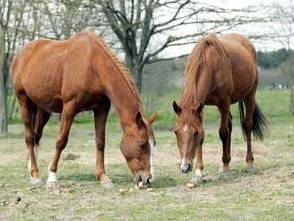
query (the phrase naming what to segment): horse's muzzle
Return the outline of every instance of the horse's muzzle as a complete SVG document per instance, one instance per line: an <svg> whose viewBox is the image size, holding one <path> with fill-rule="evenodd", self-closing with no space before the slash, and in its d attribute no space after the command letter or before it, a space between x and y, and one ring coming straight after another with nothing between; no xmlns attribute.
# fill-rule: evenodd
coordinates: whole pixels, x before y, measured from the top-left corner
<svg viewBox="0 0 294 221"><path fill-rule="evenodd" d="M137 187L142 188L146 188L150 187L153 180L152 181L152 176L150 175L146 177L145 176L141 174L137 174L134 178L134 182Z"/></svg>

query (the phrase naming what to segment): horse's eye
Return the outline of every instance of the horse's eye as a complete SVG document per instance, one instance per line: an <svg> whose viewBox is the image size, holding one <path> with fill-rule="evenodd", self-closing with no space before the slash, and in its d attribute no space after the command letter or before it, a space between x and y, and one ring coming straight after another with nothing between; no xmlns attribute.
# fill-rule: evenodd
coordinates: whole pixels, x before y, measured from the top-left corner
<svg viewBox="0 0 294 221"><path fill-rule="evenodd" d="M147 142L139 142L139 146L142 148L146 148L147 144L148 144L148 140Z"/></svg>

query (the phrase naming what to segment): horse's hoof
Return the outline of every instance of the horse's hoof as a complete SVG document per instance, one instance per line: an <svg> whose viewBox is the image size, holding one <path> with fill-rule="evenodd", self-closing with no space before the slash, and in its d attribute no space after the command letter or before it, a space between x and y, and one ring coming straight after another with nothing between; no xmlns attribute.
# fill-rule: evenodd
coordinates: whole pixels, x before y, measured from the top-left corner
<svg viewBox="0 0 294 221"><path fill-rule="evenodd" d="M252 164L251 164L247 166L246 171L247 172L251 174L256 174L257 172L257 171L256 167Z"/></svg>
<svg viewBox="0 0 294 221"><path fill-rule="evenodd" d="M109 178L108 180L102 181L100 182L102 187L105 188L112 188L113 186L113 184L111 180Z"/></svg>
<svg viewBox="0 0 294 221"><path fill-rule="evenodd" d="M31 177L31 184L34 186L40 186L44 184L41 178L39 178Z"/></svg>
<svg viewBox="0 0 294 221"><path fill-rule="evenodd" d="M234 176L233 175L231 172L227 171L220 170L222 171L219 171L218 175L218 179L228 179Z"/></svg>
<svg viewBox="0 0 294 221"><path fill-rule="evenodd" d="M219 169L219 173L222 174L228 174L230 171L230 167L228 166L223 166Z"/></svg>
<svg viewBox="0 0 294 221"><path fill-rule="evenodd" d="M195 185L204 183L205 181L203 178L203 176L202 176L197 175L193 176L190 182L191 184L195 184Z"/></svg>

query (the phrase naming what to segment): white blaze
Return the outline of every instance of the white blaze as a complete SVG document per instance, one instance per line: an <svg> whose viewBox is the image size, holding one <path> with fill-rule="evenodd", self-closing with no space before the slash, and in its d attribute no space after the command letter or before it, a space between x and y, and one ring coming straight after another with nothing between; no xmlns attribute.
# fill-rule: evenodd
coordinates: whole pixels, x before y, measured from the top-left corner
<svg viewBox="0 0 294 221"><path fill-rule="evenodd" d="M150 137L149 139L150 151L150 172L152 176L152 181L153 183L155 179L154 168L154 155L155 149L154 142L153 138Z"/></svg>
<svg viewBox="0 0 294 221"><path fill-rule="evenodd" d="M182 159L181 162L181 166L184 165L186 160L184 159Z"/></svg>
<svg viewBox="0 0 294 221"><path fill-rule="evenodd" d="M188 127L186 123L183 128L183 130L185 133L188 129Z"/></svg>

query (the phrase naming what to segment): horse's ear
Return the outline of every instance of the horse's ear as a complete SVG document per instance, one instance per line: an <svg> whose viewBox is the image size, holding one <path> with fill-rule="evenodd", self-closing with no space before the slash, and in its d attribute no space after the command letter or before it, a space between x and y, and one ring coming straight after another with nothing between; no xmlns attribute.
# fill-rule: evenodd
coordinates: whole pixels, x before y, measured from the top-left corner
<svg viewBox="0 0 294 221"><path fill-rule="evenodd" d="M176 102L177 101L173 101L173 106L174 112L178 115L181 113L182 109Z"/></svg>
<svg viewBox="0 0 294 221"><path fill-rule="evenodd" d="M147 128L146 127L142 117L141 112L139 111L136 116L136 123L139 129Z"/></svg>
<svg viewBox="0 0 294 221"><path fill-rule="evenodd" d="M148 119L148 122L150 125L153 124L153 123L156 119L158 115L155 111Z"/></svg>

